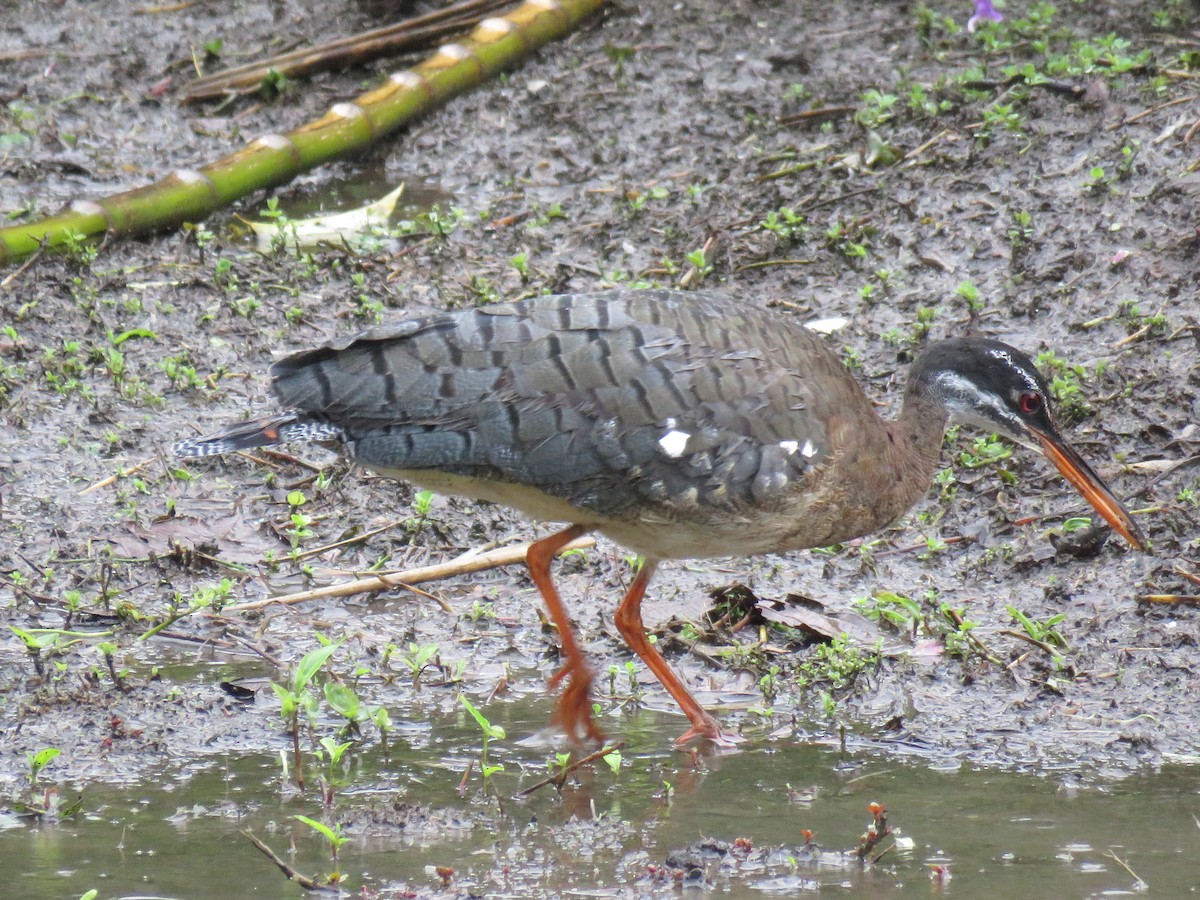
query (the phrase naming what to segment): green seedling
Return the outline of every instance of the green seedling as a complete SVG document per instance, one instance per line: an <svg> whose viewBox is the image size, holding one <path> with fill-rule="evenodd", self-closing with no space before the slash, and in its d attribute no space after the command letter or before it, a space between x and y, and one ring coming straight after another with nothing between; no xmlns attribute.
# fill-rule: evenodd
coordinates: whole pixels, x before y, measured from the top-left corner
<svg viewBox="0 0 1200 900"><path fill-rule="evenodd" d="M1032 222L1032 213L1022 210L1013 210L1011 214L1012 223L1008 231L1008 237L1011 244L1015 247L1023 246L1032 242L1035 234Z"/></svg>
<svg viewBox="0 0 1200 900"><path fill-rule="evenodd" d="M289 518L290 524L285 530L290 539L293 559L298 557L304 540L312 537L316 534L310 527L313 521L311 517L301 512L301 508L308 502L306 497L302 491L295 490L288 493L287 500L289 507Z"/></svg>
<svg viewBox="0 0 1200 900"><path fill-rule="evenodd" d="M623 761L621 753L619 749L615 749L601 757L610 768L614 775L619 775Z"/></svg>
<svg viewBox="0 0 1200 900"><path fill-rule="evenodd" d="M1088 176L1083 185L1083 189L1087 192L1095 194L1107 193L1111 184L1111 180L1106 174L1102 166L1097 165L1091 167L1088 172Z"/></svg>
<svg viewBox="0 0 1200 900"><path fill-rule="evenodd" d="M810 658L799 665L797 678L800 688L807 688L818 683L828 683L835 689L841 689L853 683L857 677L879 661L879 653L863 652L844 634L839 634L828 643L816 645Z"/></svg>
<svg viewBox="0 0 1200 900"><path fill-rule="evenodd" d="M973 632L978 628L978 623L965 617L966 607L957 608L948 603L942 603L938 609L944 631L942 639L947 653L965 659L976 653L993 662L1000 662Z"/></svg>
<svg viewBox="0 0 1200 900"><path fill-rule="evenodd" d="M666 200L670 195L669 189L663 186L656 186L640 193L634 193L627 198L628 206L631 212L635 214L641 212L649 201L654 200Z"/></svg>
<svg viewBox="0 0 1200 900"><path fill-rule="evenodd" d="M955 294L967 302L968 310L973 313L977 313L981 311L983 307L983 303L980 299L980 290L969 280L965 280L958 285L955 289Z"/></svg>
<svg viewBox="0 0 1200 900"><path fill-rule="evenodd" d="M851 261L862 259L868 255L868 248L867 241L876 232L872 227L865 226L858 222L845 223L839 222L829 227L825 233L826 245L830 248L838 251Z"/></svg>
<svg viewBox="0 0 1200 900"><path fill-rule="evenodd" d="M414 642L409 644L408 651L402 659L413 675L413 686L418 688L422 673L428 667L438 654L439 644L432 644L420 645Z"/></svg>
<svg viewBox="0 0 1200 900"><path fill-rule="evenodd" d="M61 629L23 629L17 626L9 625L9 629L22 641L38 675L44 677L45 673L43 655L58 655L70 647L85 640L112 637L113 631L91 632L80 632Z"/></svg>
<svg viewBox="0 0 1200 900"><path fill-rule="evenodd" d="M489 305L498 303L502 298L500 291L493 285L489 279L480 274L475 274L470 277L467 287L469 293L473 295L475 305Z"/></svg>
<svg viewBox="0 0 1200 900"><path fill-rule="evenodd" d="M553 780L552 782L560 792L563 784L569 771L572 754L569 752L556 752L554 756L548 759L546 764Z"/></svg>
<svg viewBox="0 0 1200 900"><path fill-rule="evenodd" d="M183 598L177 591L173 594L170 611L164 620L139 636L138 641L148 640L185 617L197 612L210 609L219 612L229 598L235 586L235 581L224 577L216 586L199 589L188 598L186 605L183 605Z"/></svg>
<svg viewBox="0 0 1200 900"><path fill-rule="evenodd" d="M272 681L272 687L281 702L281 716L288 725L293 738L293 757L298 787L303 791L304 785L299 740L300 712L304 713L307 721L314 721L318 712L318 700L309 685L334 652L340 647L340 643L329 643L305 654L297 665L289 685L285 686Z"/></svg>
<svg viewBox="0 0 1200 900"><path fill-rule="evenodd" d="M347 721L346 730L352 730L357 733L360 723L366 716L360 699L354 689L339 681L331 680L324 683L323 690L327 702L332 709Z"/></svg>
<svg viewBox="0 0 1200 900"><path fill-rule="evenodd" d="M1012 605L1004 607L1010 616L1019 623L1027 636L1039 643L1060 648L1064 650L1069 650L1069 645L1057 628L1067 617L1062 613L1055 614L1049 617L1044 621L1039 621L1030 617Z"/></svg>
<svg viewBox="0 0 1200 900"><path fill-rule="evenodd" d="M685 257L695 274L689 283L689 287L698 287L713 270L713 265L704 249L700 248L689 253Z"/></svg>
<svg viewBox="0 0 1200 900"><path fill-rule="evenodd" d="M117 689L122 691L126 690L125 677L128 673L127 670L117 671L115 664L115 657L118 648L116 644L108 641L102 641L97 646L98 651L102 654L108 671Z"/></svg>
<svg viewBox="0 0 1200 900"><path fill-rule="evenodd" d="M898 629L915 636L923 625L927 628L926 616L919 602L908 597L889 591L881 590L875 592L869 597L856 599L855 604L864 615L876 622L886 621Z"/></svg>
<svg viewBox="0 0 1200 900"><path fill-rule="evenodd" d="M997 136L1001 131L1018 136L1022 136L1025 125L1024 119L1012 104L1006 104L994 103L982 111L982 124L976 133L977 140L985 142Z"/></svg>
<svg viewBox="0 0 1200 900"><path fill-rule="evenodd" d="M38 779L42 770L61 754L61 748L51 747L35 752L26 751L28 790L30 797L39 789Z"/></svg>
<svg viewBox="0 0 1200 900"><path fill-rule="evenodd" d="M385 759L387 759L389 754L389 735L393 725L390 715L386 707L379 706L372 709L369 713L369 717L371 721L379 731L381 743Z"/></svg>
<svg viewBox="0 0 1200 900"><path fill-rule="evenodd" d="M790 207L781 207L776 211L769 212L764 220L759 223L759 227L773 234L782 240L789 241L801 238L806 234L807 230L806 220L804 216L795 212Z"/></svg>
<svg viewBox="0 0 1200 900"><path fill-rule="evenodd" d="M330 885L335 885L341 882L343 877L338 870L340 848L350 839L342 834L340 823L332 828L320 822L303 815L297 814L293 818L305 824L325 838L331 855L334 871L328 876L327 880Z"/></svg>
<svg viewBox="0 0 1200 900"><path fill-rule="evenodd" d="M1039 369L1047 375L1050 382L1051 394L1058 406L1060 417L1068 420L1086 415L1092 410L1082 384L1087 379L1087 371L1084 366L1070 364L1049 350L1038 354L1035 361Z"/></svg>
<svg viewBox="0 0 1200 900"><path fill-rule="evenodd" d="M52 786L43 789L39 781L39 777L44 768L61 754L60 748L51 747L35 752L26 752L27 766L27 802L16 801L12 804L17 811L45 820L52 820L76 814L82 807L82 797L77 797L72 803L66 803L61 799L58 789ZM41 796L34 798L40 792Z"/></svg>
<svg viewBox="0 0 1200 900"><path fill-rule="evenodd" d="M347 750L353 746L353 742L349 741L340 743L329 737L322 737L319 742L320 747L313 752L318 761L324 764L323 778L326 786L323 791L323 801L327 809L331 809L333 805L336 787L347 783L348 765L342 761Z"/></svg>
<svg viewBox="0 0 1200 900"><path fill-rule="evenodd" d="M377 298L367 286L365 272L355 272L350 275L351 284L355 291L356 305L353 314L357 320L375 323L381 319L384 308L382 301Z"/></svg>
<svg viewBox="0 0 1200 900"><path fill-rule="evenodd" d="M772 705L777 697L780 685L780 667L776 665L772 665L766 674L761 677L758 682L758 687L762 695L767 706Z"/></svg>
<svg viewBox="0 0 1200 900"><path fill-rule="evenodd" d="M876 89L869 89L860 95L861 106L855 115L855 120L867 128L874 129L891 119L894 114L893 110L899 99L896 95L882 92Z"/></svg>
<svg viewBox="0 0 1200 900"><path fill-rule="evenodd" d="M494 725L469 701L465 695L460 694L460 701L477 723L482 733L482 747L480 759L480 770L486 784L490 784L491 776L504 770L504 766L500 764L495 764L490 761L489 754L490 742L494 740L503 740L506 736L505 730L500 726Z"/></svg>
<svg viewBox="0 0 1200 900"><path fill-rule="evenodd" d="M517 272L523 282L527 282L530 276L530 272L528 258L528 253L522 252L510 257L509 262Z"/></svg>
<svg viewBox="0 0 1200 900"><path fill-rule="evenodd" d="M405 527L411 533L417 533L428 520L435 495L431 490L419 490L413 495L412 506L414 516L405 521Z"/></svg>
<svg viewBox="0 0 1200 900"><path fill-rule="evenodd" d="M990 435L973 439L971 451L962 451L959 455L959 464L965 468L971 469L994 465L1010 458L1012 454L1012 447L999 439L996 435Z"/></svg>

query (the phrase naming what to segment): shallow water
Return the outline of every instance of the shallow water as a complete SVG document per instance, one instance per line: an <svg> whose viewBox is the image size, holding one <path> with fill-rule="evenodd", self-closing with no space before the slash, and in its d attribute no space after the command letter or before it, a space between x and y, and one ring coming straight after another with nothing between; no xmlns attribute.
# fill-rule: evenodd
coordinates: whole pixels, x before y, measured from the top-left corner
<svg viewBox="0 0 1200 900"><path fill-rule="evenodd" d="M1182 766L1102 784L1075 784L1073 777L932 769L928 765L790 741L758 742L731 754L697 760L669 747L680 720L643 709L611 728L628 742L619 776L597 761L579 772L559 795L548 786L521 803L510 796L544 776L549 749L528 738L543 723L544 701L492 702L487 711L510 735L491 746L492 759L506 768L493 779L503 805L482 791L477 766L464 799L456 791L463 772L479 750L479 730L464 715L435 713L409 731L416 749L398 736L390 760L381 759L377 742L354 764L338 793L337 814L350 838L340 853L347 892L364 886L390 897L406 890L435 895L442 887L430 866L455 869L449 892L505 896L576 896L675 895L680 887L649 875L661 869L668 855L706 838L728 843L749 840L754 850L695 855L708 885L721 896L746 897L836 889L839 896L1088 897L1133 892L1137 881L1108 854L1113 851L1149 885L1153 896L1181 897L1200 890L1200 870L1195 863L1200 771ZM0 832L0 858L10 861L9 889L26 898L75 897L94 887L104 896L297 896L303 894L238 833L249 828L301 872L315 875L333 869L324 842L291 816L323 817L316 790L304 796L281 786L278 758L257 756L196 765L189 773L123 786L86 786L80 815L49 825L6 819ZM831 851L853 848L868 825L870 801L885 803L891 825L913 841L911 850L894 849L868 868ZM825 851L819 862L801 862L804 828ZM949 881L935 881L927 863L949 867ZM396 813L392 802L421 804L416 812Z"/></svg>

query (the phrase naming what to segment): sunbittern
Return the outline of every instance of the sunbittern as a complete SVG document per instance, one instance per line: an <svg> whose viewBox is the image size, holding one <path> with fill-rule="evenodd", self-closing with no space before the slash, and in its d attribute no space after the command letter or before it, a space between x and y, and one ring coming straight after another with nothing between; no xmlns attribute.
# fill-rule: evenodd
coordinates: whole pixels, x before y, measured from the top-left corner
<svg viewBox="0 0 1200 900"><path fill-rule="evenodd" d="M177 456L200 457L290 441L330 441L367 468L441 492L502 503L534 518L571 524L530 546L526 563L559 632L566 662L553 680L564 684L555 719L571 736L599 738L589 699L592 676L548 569L558 550L580 535L595 530L645 557L615 615L616 628L685 712L692 726L682 738L723 739L718 724L697 702L646 637L639 606L659 560L740 556L825 546L871 533L900 517L927 490L937 464L948 421L971 422L1041 451L1129 544L1144 550L1144 536L1120 501L1061 436L1050 413L1048 384L1022 352L989 338L958 338L930 345L911 367L900 417L882 421L858 384L820 338L793 320L723 296L705 293L612 290L600 293L551 296L404 321L282 359L271 367L275 395L289 412L176 444Z"/></svg>

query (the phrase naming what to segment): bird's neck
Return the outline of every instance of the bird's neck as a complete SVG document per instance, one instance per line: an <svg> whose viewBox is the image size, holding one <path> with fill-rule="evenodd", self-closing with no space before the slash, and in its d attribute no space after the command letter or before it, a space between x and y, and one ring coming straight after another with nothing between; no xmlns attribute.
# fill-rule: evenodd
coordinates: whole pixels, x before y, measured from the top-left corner
<svg viewBox="0 0 1200 900"><path fill-rule="evenodd" d="M900 500L905 510L925 494L938 467L948 416L944 404L934 400L920 389L907 391L900 417L889 425L897 449L896 466L903 471L898 472L897 489L905 494Z"/></svg>

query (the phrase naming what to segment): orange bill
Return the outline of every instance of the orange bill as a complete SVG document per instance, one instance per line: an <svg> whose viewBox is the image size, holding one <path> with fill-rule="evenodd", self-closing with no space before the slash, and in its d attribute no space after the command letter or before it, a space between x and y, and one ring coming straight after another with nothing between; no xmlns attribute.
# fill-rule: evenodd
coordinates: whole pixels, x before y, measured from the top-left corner
<svg viewBox="0 0 1200 900"><path fill-rule="evenodd" d="M1142 532L1122 503L1076 451L1056 437L1032 431L1044 454L1106 521L1117 532L1132 546L1139 550L1146 551L1146 541Z"/></svg>

